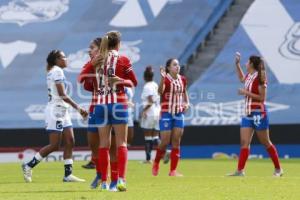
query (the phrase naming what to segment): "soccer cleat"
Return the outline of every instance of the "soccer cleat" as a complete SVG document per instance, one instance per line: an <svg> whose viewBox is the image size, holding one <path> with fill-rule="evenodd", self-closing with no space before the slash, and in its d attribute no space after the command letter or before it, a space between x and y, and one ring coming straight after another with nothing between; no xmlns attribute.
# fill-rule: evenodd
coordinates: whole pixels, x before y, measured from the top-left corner
<svg viewBox="0 0 300 200"><path fill-rule="evenodd" d="M273 174L274 177L279 177L283 176L283 170L281 169L275 169L274 173Z"/></svg>
<svg viewBox="0 0 300 200"><path fill-rule="evenodd" d="M154 162L152 168L152 174L153 176L157 176L159 172L159 163Z"/></svg>
<svg viewBox="0 0 300 200"><path fill-rule="evenodd" d="M32 182L32 169L24 163L22 165L22 169L25 182L30 183L28 182Z"/></svg>
<svg viewBox="0 0 300 200"><path fill-rule="evenodd" d="M169 176L178 177L183 177L183 175L179 173L175 170L173 170L169 172Z"/></svg>
<svg viewBox="0 0 300 200"><path fill-rule="evenodd" d="M244 177L245 176L245 172L242 170L240 171L238 170L233 173L226 175L229 176L237 176Z"/></svg>
<svg viewBox="0 0 300 200"><path fill-rule="evenodd" d="M109 186L109 191L116 192L118 191L117 187L118 181L112 181Z"/></svg>
<svg viewBox="0 0 300 200"><path fill-rule="evenodd" d="M85 180L83 179L81 179L71 174L68 176L63 178L63 182L85 182Z"/></svg>
<svg viewBox="0 0 300 200"><path fill-rule="evenodd" d="M100 188L101 191L108 191L109 189L109 187L107 183L106 182L102 182Z"/></svg>
<svg viewBox="0 0 300 200"><path fill-rule="evenodd" d="M95 189L100 185L101 181L101 177L98 173L92 182L90 186L91 189Z"/></svg>
<svg viewBox="0 0 300 200"><path fill-rule="evenodd" d="M166 152L163 158L163 162L164 164L168 164L168 163L170 159L170 151L169 150L167 151Z"/></svg>
<svg viewBox="0 0 300 200"><path fill-rule="evenodd" d="M91 161L86 164L81 166L84 168L87 169L95 169L95 164Z"/></svg>
<svg viewBox="0 0 300 200"><path fill-rule="evenodd" d="M123 192L127 190L126 183L124 179L120 178L119 178L117 183L117 187L118 191L119 191Z"/></svg>

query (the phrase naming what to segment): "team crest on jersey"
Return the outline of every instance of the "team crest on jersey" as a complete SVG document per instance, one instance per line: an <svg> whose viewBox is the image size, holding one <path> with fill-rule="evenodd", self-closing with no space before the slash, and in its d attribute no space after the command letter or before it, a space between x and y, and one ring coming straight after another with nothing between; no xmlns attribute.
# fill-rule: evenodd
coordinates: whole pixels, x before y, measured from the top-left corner
<svg viewBox="0 0 300 200"><path fill-rule="evenodd" d="M294 24L293 25L288 31L286 35L284 43L280 46L280 53L285 57L289 59L296 60L300 60L300 22L298 22Z"/></svg>
<svg viewBox="0 0 300 200"><path fill-rule="evenodd" d="M82 68L88 61L90 59L88 53L88 49L82 49L74 53L69 54L67 58L69 66L65 69L66 71L76 73L80 72ZM140 48L136 46L142 43L142 40L137 40L135 41L126 41L122 42L120 52L121 56L122 54L128 56L132 64L133 64L139 61L140 59Z"/></svg>
<svg viewBox="0 0 300 200"><path fill-rule="evenodd" d="M52 21L58 19L64 13L68 11L69 7L69 0L12 0L6 5L0 7L0 23L17 23L20 27L29 23L44 22Z"/></svg>

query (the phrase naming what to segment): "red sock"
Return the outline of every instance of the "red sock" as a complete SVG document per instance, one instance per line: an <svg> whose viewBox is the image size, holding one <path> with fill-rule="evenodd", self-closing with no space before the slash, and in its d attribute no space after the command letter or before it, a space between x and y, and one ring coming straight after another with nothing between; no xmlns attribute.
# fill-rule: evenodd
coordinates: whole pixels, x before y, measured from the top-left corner
<svg viewBox="0 0 300 200"><path fill-rule="evenodd" d="M128 151L126 146L121 146L119 147L118 148L118 173L119 177L125 179L127 167L127 159L128 159L127 157Z"/></svg>
<svg viewBox="0 0 300 200"><path fill-rule="evenodd" d="M102 181L107 181L108 168L109 164L109 149L107 148L99 148L99 154L98 152L99 158L98 157L99 168L100 166L101 177Z"/></svg>
<svg viewBox="0 0 300 200"><path fill-rule="evenodd" d="M271 159L272 159L274 166L276 169L281 169L280 165L279 160L278 154L275 146L273 145L272 145L268 148L267 149L267 150Z"/></svg>
<svg viewBox="0 0 300 200"><path fill-rule="evenodd" d="M240 153L238 164L238 170L240 171L244 169L245 165L249 155L250 150L248 149L250 148L241 148Z"/></svg>
<svg viewBox="0 0 300 200"><path fill-rule="evenodd" d="M114 161L116 162L110 162L111 177L111 181L117 181L118 179L118 162Z"/></svg>
<svg viewBox="0 0 300 200"><path fill-rule="evenodd" d="M167 150L162 150L158 148L157 147L156 154L154 162L158 164L159 164L160 161L164 155L166 151Z"/></svg>
<svg viewBox="0 0 300 200"><path fill-rule="evenodd" d="M176 170L180 156L180 149L178 148L172 148L170 156L171 161L170 166L170 171Z"/></svg>
<svg viewBox="0 0 300 200"><path fill-rule="evenodd" d="M91 159L94 164L95 164L96 168L96 170L97 174L101 174L100 165L99 164L98 157L92 157L92 159Z"/></svg>

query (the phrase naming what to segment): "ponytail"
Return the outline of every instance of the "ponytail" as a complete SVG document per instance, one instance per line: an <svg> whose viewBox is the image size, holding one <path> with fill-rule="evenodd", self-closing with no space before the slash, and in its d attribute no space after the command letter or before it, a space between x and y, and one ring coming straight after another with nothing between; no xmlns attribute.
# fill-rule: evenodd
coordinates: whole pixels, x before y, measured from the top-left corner
<svg viewBox="0 0 300 200"><path fill-rule="evenodd" d="M100 67L104 64L108 56L108 42L109 44L108 36L106 35L102 38L101 43L99 50L99 52L100 56L104 59L99 63Z"/></svg>
<svg viewBox="0 0 300 200"><path fill-rule="evenodd" d="M107 33L102 37L101 44L99 49L99 53L102 58L103 58L101 62L99 63L100 67L104 65L108 57L108 54L110 50L116 49L119 45L121 37L121 36L120 32L116 31L111 31Z"/></svg>
<svg viewBox="0 0 300 200"><path fill-rule="evenodd" d="M266 78L264 73L263 71L265 70L264 63L261 57L257 56L253 56L255 55L251 56L250 55L249 61L250 59L250 63L252 63L253 67L258 73L258 77L259 83L260 85L264 85L265 83L265 78Z"/></svg>

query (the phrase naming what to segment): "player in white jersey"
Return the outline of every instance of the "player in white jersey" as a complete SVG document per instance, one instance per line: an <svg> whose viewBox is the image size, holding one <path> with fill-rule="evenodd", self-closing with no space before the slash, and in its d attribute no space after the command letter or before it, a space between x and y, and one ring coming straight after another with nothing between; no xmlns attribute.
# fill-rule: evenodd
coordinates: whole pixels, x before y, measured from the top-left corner
<svg viewBox="0 0 300 200"><path fill-rule="evenodd" d="M67 65L65 54L59 50L53 50L48 54L47 61L47 81L49 100L45 110L46 122L46 130L49 135L49 139L50 143L46 146L45 146L27 163L22 164L24 179L27 183L32 181L32 170L42 159L46 157L51 153L58 150L62 139L64 143L64 151L63 155L65 172L63 180L65 182L82 182L86 181L77 177L72 174L72 166L73 162L72 158L72 154L74 143L74 136L72 126L72 124L68 110L70 105L80 113L83 118L86 118L88 114L85 110L79 107L66 93L67 86L66 81L63 70Z"/></svg>
<svg viewBox="0 0 300 200"><path fill-rule="evenodd" d="M158 145L160 141L159 136L159 127L160 105L160 97L158 93L158 87L157 83L153 81L153 77L154 75L153 70L151 66L147 66L144 72L144 78L145 82L141 96L141 97L143 104L143 109L141 117L141 127L144 131L145 145L146 161L145 159L144 163L151 163L151 154L153 147L153 145Z"/></svg>

